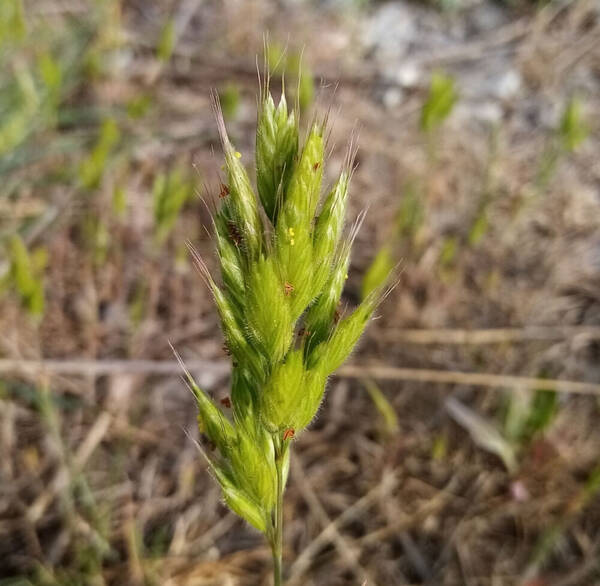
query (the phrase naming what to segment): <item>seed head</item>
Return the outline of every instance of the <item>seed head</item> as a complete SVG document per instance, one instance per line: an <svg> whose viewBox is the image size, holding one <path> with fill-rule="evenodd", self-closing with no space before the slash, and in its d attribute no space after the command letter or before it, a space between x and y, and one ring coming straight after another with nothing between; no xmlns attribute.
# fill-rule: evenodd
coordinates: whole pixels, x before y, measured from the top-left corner
<svg viewBox="0 0 600 586"><path fill-rule="evenodd" d="M353 142L339 179L320 203L324 156L324 123L314 122L299 153L297 112L288 112L284 96L276 107L267 87L260 101L256 142L257 198L239 155L229 140L219 108L215 103L218 127L224 151L227 183L220 186L219 208L214 220L222 284L216 284L201 259L195 254L196 263L216 302L227 350L232 360L231 398L222 403L228 411L229 418L197 386L187 371L188 383L197 400L201 432L216 446L215 452L205 456L229 506L258 530L272 536L278 483L277 466L282 465L284 483L289 465L289 444L311 423L321 404L328 376L340 366L355 346L381 297L381 286L367 296L363 303L343 317L338 309L350 261L350 250L361 220L344 236L344 221L354 153Z"/></svg>

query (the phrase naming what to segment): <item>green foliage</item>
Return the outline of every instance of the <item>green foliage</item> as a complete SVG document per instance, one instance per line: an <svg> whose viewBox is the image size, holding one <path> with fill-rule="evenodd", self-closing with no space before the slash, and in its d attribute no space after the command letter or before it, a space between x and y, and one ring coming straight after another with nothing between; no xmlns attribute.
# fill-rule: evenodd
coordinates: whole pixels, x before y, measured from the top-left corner
<svg viewBox="0 0 600 586"><path fill-rule="evenodd" d="M583 114L582 102L576 97L572 97L568 102L563 112L558 129L558 134L563 149L567 152L574 152L583 142L587 137L589 133Z"/></svg>
<svg viewBox="0 0 600 586"><path fill-rule="evenodd" d="M79 175L81 183L86 189L93 189L98 187L102 178L110 156L120 139L120 132L115 120L111 118L106 118L101 126L98 138L92 150L86 159L82 163L79 170Z"/></svg>
<svg viewBox="0 0 600 586"><path fill-rule="evenodd" d="M163 243L167 238L171 232L182 208L194 192L195 187L193 182L190 177L185 174L181 168L178 167L166 173L159 173L155 178L153 185L153 212L156 238L159 243Z"/></svg>
<svg viewBox="0 0 600 586"><path fill-rule="evenodd" d="M10 263L9 280L20 298L23 305L32 317L39 318L44 314L44 296L43 273L47 260L46 252L41 248L30 254L22 239L17 234L9 240L9 255Z"/></svg>
<svg viewBox="0 0 600 586"><path fill-rule="evenodd" d="M452 111L458 99L458 94L456 88L454 79L442 72L434 72L431 79L428 96L421 110L420 127L423 132L430 133L440 126L448 117Z"/></svg>
<svg viewBox="0 0 600 586"><path fill-rule="evenodd" d="M382 275L377 286L355 310L341 317L337 311L348 267L353 231L346 238L342 235L352 159L350 154L337 182L321 203L321 187L324 153L324 125L314 122L300 151L298 143L297 113L288 111L284 96L276 106L266 86L259 104L256 157L258 197L255 193L239 155L229 140L222 117L218 115L218 126L225 155L227 185L221 185L221 205L214 221L222 280L218 286L199 257L195 258L213 294L233 366L230 420L195 384L190 375L187 380L197 399L201 432L218 448L218 454L206 454L214 476L221 486L226 501L232 509L268 537L275 552L278 548L280 501L287 472L290 440L310 424L320 406L328 376L344 361L357 342L378 303L387 275Z"/></svg>

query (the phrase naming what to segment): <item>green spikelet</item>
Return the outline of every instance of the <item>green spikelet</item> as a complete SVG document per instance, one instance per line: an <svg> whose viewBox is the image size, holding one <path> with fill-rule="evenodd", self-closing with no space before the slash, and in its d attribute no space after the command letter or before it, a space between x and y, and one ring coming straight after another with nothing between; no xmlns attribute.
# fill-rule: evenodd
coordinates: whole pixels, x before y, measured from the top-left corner
<svg viewBox="0 0 600 586"><path fill-rule="evenodd" d="M314 296L314 289L312 285L313 269L313 250L310 230L307 225L301 224L295 228L291 227L282 237L277 239L276 246L277 261L284 281L284 288L290 308L293 322L300 316Z"/></svg>
<svg viewBox="0 0 600 586"><path fill-rule="evenodd" d="M227 297L216 284L212 283L211 286L220 317L227 348L238 364L245 368L258 380L263 380L267 364L263 354L260 353L257 348L252 345L247 338L243 324L243 318L237 315Z"/></svg>
<svg viewBox="0 0 600 586"><path fill-rule="evenodd" d="M324 142L322 125L316 122L312 128L307 139L299 161L292 175L284 200L282 217L278 223L278 237L284 237L290 228L296 229L301 225L309 225L313 220L319 199L323 168Z"/></svg>
<svg viewBox="0 0 600 586"><path fill-rule="evenodd" d="M318 356L318 365L326 374L330 374L339 368L352 351L365 329L366 325L377 305L380 296L377 291L371 295L349 315L341 320L337 325L330 337L317 348Z"/></svg>
<svg viewBox="0 0 600 586"><path fill-rule="evenodd" d="M229 508L259 531L263 533L267 533L267 519L263 507L249 496L245 490L239 488L237 484L237 479L232 478L221 468L217 466L212 466L211 469L214 477L220 485L223 492L224 499Z"/></svg>
<svg viewBox="0 0 600 586"><path fill-rule="evenodd" d="M334 267L321 294L314 304L309 309L305 318L305 327L308 339L307 348L307 354L313 348L327 338L331 329L334 325L336 313L346 279L350 258L350 242L341 249L334 263Z"/></svg>
<svg viewBox="0 0 600 586"><path fill-rule="evenodd" d="M283 93L279 103L276 108L271 94L267 93L262 100L261 108L259 112L256 140L256 166L258 191L262 204L269 219L275 224L281 199L286 192L288 182L294 167L294 158L298 149L298 127L296 115L293 111L288 114L287 103Z"/></svg>
<svg viewBox="0 0 600 586"><path fill-rule="evenodd" d="M244 305L244 300L245 290L243 268L243 260L240 255L240 250L232 240L228 233L227 222L223 215L219 214L215 222L216 228L217 249L221 267L221 273L224 285L233 302L242 312Z"/></svg>
<svg viewBox="0 0 600 586"><path fill-rule="evenodd" d="M230 220L235 226L240 238L240 246L245 252L248 258L255 258L261 253L263 246L262 222L258 210L257 199L253 190L246 170L241 161L241 154L235 150L228 137L218 103L218 99L214 97L214 107L218 114L218 127L225 157L225 166L227 174L229 195L226 206Z"/></svg>
<svg viewBox="0 0 600 586"><path fill-rule="evenodd" d="M263 391L260 396L261 413L269 429L274 432L296 427L296 417L298 410L299 397L304 391L304 383L305 370L302 351L296 350L289 353L285 362L278 365L274 370Z"/></svg>
<svg viewBox="0 0 600 586"><path fill-rule="evenodd" d="M285 362L277 367L270 378L261 394L261 413L267 428L272 432L280 432L291 428L297 433L303 430L313 419L320 404L324 392L326 376L320 369L311 370L307 368L304 362L304 354L301 348L289 353Z"/></svg>
<svg viewBox="0 0 600 586"><path fill-rule="evenodd" d="M346 206L349 189L350 177L349 169L345 169L323 203L323 207L317 219L314 232L314 244L315 254L317 258L329 257L333 254L340 238L344 224L346 211Z"/></svg>
<svg viewBox="0 0 600 586"><path fill-rule="evenodd" d="M197 385L176 351L175 354L186 375L187 382L196 399L198 410L198 421L200 429L219 450L223 455L228 454L236 439L236 433L234 428L227 418L223 414Z"/></svg>
<svg viewBox="0 0 600 586"><path fill-rule="evenodd" d="M271 364L275 364L283 359L290 345L293 332L293 324L286 296L284 283L276 270L274 260L270 257L261 257L249 267L246 282L246 320L253 340Z"/></svg>
<svg viewBox="0 0 600 586"><path fill-rule="evenodd" d="M254 502L258 502L265 511L271 510L275 503L276 483L274 461L274 450L270 435L259 421L250 421L248 417L241 421L237 421L237 440L230 454L229 460L233 477L237 486L242 486Z"/></svg>
<svg viewBox="0 0 600 586"><path fill-rule="evenodd" d="M320 292L324 286L331 268L334 255L340 239L344 224L350 176L349 167L341 173L337 182L324 201L322 209L316 221L313 239L314 258L317 259L313 277L313 285L316 292Z"/></svg>

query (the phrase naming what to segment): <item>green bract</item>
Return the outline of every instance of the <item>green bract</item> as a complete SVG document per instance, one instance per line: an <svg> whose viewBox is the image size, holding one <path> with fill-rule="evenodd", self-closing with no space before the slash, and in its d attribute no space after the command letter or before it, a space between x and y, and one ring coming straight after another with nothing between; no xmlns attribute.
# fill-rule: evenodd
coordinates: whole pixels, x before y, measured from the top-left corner
<svg viewBox="0 0 600 586"><path fill-rule="evenodd" d="M314 122L300 151L298 141L298 111L289 112L283 96L277 106L266 87L259 108L256 148L257 195L253 189L240 156L228 138L217 100L215 104L219 131L224 150L227 181L220 189L220 207L214 220L222 283L217 285L200 259L196 258L217 304L228 353L232 356L232 377L231 414L226 415L187 377L198 402L200 430L217 449L207 455L213 475L221 485L227 505L270 539L274 554L281 553L281 497L286 479L290 441L312 421L323 398L327 377L340 366L353 349L381 297L382 285L369 294L360 306L343 316L339 306L349 264L351 244L359 224L344 236L344 220L354 152L353 144L337 182L321 202L321 187L324 162L325 124Z"/></svg>

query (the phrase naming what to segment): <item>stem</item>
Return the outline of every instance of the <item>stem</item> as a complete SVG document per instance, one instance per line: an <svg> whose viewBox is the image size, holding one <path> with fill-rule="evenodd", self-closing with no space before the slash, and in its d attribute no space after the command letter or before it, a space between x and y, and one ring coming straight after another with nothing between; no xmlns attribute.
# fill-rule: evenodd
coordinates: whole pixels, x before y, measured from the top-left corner
<svg viewBox="0 0 600 586"><path fill-rule="evenodd" d="M281 442L279 438L273 437L275 452L275 462L277 477L277 495L275 508L274 531L271 545L273 557L274 581L274 586L280 586L283 584L282 577L282 562L283 540L283 494L284 490L283 479L283 463L286 449L285 442Z"/></svg>

